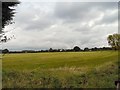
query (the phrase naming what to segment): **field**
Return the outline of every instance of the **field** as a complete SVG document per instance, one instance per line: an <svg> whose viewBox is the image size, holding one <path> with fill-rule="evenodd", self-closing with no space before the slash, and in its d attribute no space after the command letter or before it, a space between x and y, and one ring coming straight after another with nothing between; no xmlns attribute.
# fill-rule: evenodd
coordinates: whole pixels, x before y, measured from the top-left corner
<svg viewBox="0 0 120 90"><path fill-rule="evenodd" d="M118 52L116 51L94 51L96 52L90 51L92 52L55 52L49 53L51 52L45 53L32 53L12 54L7 54L3 56L2 64L3 68L2 67L3 81L3 88L66 88L64 87L71 88L115 88L114 81L118 79L117 68L119 67L117 66L118 60Z"/></svg>

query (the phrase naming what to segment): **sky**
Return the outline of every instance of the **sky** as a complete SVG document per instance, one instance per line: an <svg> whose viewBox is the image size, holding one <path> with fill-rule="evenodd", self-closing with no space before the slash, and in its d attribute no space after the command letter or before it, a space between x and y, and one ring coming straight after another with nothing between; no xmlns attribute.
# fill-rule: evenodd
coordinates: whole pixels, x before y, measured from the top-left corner
<svg viewBox="0 0 120 90"><path fill-rule="evenodd" d="M88 47L90 48L95 47L107 47L108 45L107 40L107 36L118 32L118 3L116 2L22 2L21 0L21 4L14 8L17 10L13 21L16 23L6 26L4 30L8 31L10 31L5 34L9 37L13 37L13 35L15 36L11 40L3 44L3 49L8 48L6 49L13 50L37 50L53 48L54 49L67 49L72 48L77 45L78 46L83 49L83 48Z"/></svg>

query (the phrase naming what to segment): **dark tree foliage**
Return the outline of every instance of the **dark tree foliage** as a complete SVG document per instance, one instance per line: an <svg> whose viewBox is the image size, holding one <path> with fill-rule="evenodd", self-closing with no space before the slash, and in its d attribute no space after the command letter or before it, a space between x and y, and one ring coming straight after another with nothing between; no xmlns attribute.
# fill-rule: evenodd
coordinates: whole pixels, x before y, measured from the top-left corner
<svg viewBox="0 0 120 90"><path fill-rule="evenodd" d="M75 51L80 51L81 49L77 46L76 46L72 49Z"/></svg>
<svg viewBox="0 0 120 90"><path fill-rule="evenodd" d="M52 52L54 50L51 48L50 47L49 52Z"/></svg>
<svg viewBox="0 0 120 90"><path fill-rule="evenodd" d="M7 25L11 24L14 16L15 14L15 10L16 9L10 8L15 6L20 3L17 1L15 2L2 2L2 28L3 28Z"/></svg>
<svg viewBox="0 0 120 90"><path fill-rule="evenodd" d="M9 53L9 50L7 49L3 49L5 50L2 50L3 55L4 54Z"/></svg>
<svg viewBox="0 0 120 90"><path fill-rule="evenodd" d="M85 50L83 51L89 51L89 48L87 47L83 49Z"/></svg>
<svg viewBox="0 0 120 90"><path fill-rule="evenodd" d="M14 23L12 21L15 14L15 9L12 7L17 6L20 2L18 0L15 0L15 2L1 2L1 5L0 5L1 7L0 8L2 8L2 9L0 9L0 14L2 12L2 14L0 15L0 19L2 24L0 25L0 42L5 42L11 39L10 38L7 38L7 36L5 36L4 34L6 33L3 30L5 26ZM3 35L4 35L4 36ZM5 37L5 38L4 37Z"/></svg>

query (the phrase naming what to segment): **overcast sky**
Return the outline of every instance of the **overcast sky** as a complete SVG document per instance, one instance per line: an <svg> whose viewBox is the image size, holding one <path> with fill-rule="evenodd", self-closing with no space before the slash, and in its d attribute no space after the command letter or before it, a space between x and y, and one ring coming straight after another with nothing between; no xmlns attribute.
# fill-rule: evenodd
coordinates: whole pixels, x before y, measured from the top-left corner
<svg viewBox="0 0 120 90"><path fill-rule="evenodd" d="M88 2L60 2L21 2L21 4L16 7L16 12L17 12L14 19L15 23L5 27L5 31L11 31L6 34L10 37L14 35L16 37L6 43L3 44L3 48L7 48L11 50L21 50L25 49L36 50L46 49L53 48L61 48L59 49L66 48L72 48L77 45L81 48L90 47L88 48L95 47L99 47L108 46L107 40L107 36L110 34L117 33L118 31L118 7L117 2Z"/></svg>

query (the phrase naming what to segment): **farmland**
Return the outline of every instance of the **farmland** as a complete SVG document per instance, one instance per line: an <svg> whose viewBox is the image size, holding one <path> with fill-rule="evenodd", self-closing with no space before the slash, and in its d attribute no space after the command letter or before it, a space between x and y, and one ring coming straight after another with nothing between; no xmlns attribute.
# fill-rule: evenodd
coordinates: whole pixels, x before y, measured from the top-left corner
<svg viewBox="0 0 120 90"><path fill-rule="evenodd" d="M7 54L3 56L2 64L3 80L3 88L66 88L64 87L71 88L115 88L114 81L117 80L118 76L117 68L118 68L117 64L118 60L118 52L116 51L92 51L90 52L59 52L35 53L31 53L11 54Z"/></svg>

